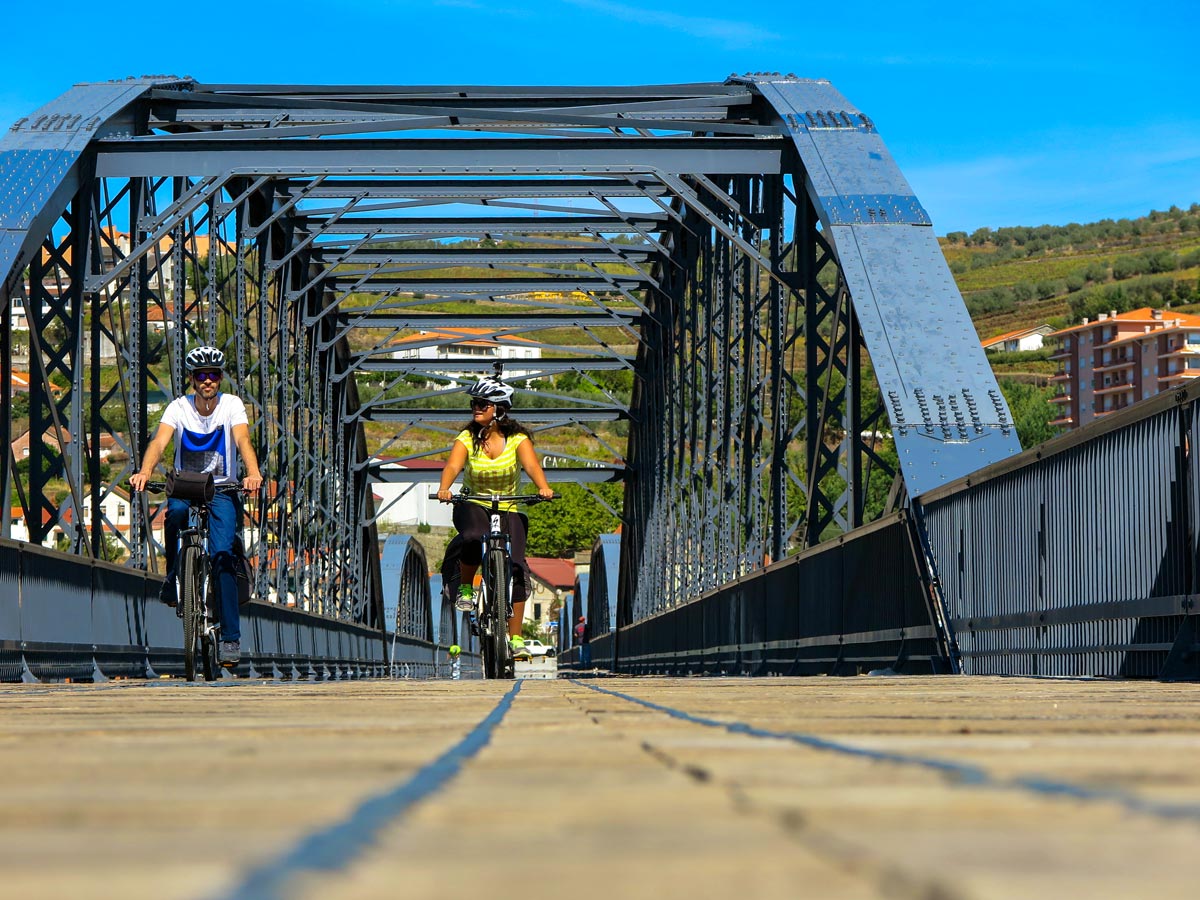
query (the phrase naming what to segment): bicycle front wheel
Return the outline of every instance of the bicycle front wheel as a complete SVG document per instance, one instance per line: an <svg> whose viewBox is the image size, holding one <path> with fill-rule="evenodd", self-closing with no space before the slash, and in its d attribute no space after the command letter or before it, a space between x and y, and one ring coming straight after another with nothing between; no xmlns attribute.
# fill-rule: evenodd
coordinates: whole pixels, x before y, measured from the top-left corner
<svg viewBox="0 0 1200 900"><path fill-rule="evenodd" d="M492 633L490 637L492 664L495 678L513 678L513 666L508 631L509 583L509 561L503 549L493 549L488 551L484 563L484 576L487 586L487 596L493 623Z"/></svg>
<svg viewBox="0 0 1200 900"><path fill-rule="evenodd" d="M220 677L219 651L217 638L211 629L206 627L200 633L200 649L202 660L202 672L205 681L212 681ZM200 596L204 598L206 614L201 622L207 626L216 620L215 586L215 576L207 559L203 557L201 561L204 571L201 580L203 591Z"/></svg>
<svg viewBox="0 0 1200 900"><path fill-rule="evenodd" d="M182 608L184 665L186 680L195 682L197 673L197 654L200 637L199 633L200 605L203 601L203 574L201 562L202 548L194 538L184 542L181 548L176 569L179 598Z"/></svg>

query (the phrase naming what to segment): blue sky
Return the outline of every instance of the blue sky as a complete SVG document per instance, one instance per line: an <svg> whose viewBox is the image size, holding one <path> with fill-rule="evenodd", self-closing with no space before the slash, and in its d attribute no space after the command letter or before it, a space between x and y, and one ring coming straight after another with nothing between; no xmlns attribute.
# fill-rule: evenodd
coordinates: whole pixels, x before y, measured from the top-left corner
<svg viewBox="0 0 1200 900"><path fill-rule="evenodd" d="M153 72L187 75L206 82L452 84L634 84L721 81L731 73L766 70L827 79L872 118L940 233L991 226L1091 221L1200 202L1200 79L1194 64L1200 33L1200 4L1190 1L992 3L837 3L756 2L747 4L660 0L653 8L623 0L377 0L214 3L175 7L161 3L116 5L65 0L48 8L33 4L5 14L6 50L0 57L0 129L78 83ZM41 10L53 10L53 23L39 19Z"/></svg>

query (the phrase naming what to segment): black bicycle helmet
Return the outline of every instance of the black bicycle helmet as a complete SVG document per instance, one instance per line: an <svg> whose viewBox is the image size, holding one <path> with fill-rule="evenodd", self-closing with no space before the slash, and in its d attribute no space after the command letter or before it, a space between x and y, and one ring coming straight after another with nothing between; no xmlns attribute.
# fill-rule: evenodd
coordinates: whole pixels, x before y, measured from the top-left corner
<svg viewBox="0 0 1200 900"><path fill-rule="evenodd" d="M200 370L212 369L225 370L226 357L222 351L214 347L208 346L201 346L193 349L188 353L185 359L186 370L190 373Z"/></svg>

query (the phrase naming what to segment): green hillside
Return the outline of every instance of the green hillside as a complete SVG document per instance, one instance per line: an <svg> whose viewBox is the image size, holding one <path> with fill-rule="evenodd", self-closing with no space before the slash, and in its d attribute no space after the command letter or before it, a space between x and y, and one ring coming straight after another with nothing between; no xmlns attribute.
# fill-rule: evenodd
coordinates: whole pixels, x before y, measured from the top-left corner
<svg viewBox="0 0 1200 900"><path fill-rule="evenodd" d="M1021 227L952 232L939 241L981 339L1046 324L1059 329L1110 311L1123 312L1145 306L1191 312L1200 311L1200 203L1185 210L1175 206L1134 219L1104 220L1084 225ZM1014 415L1023 446L1028 447L1054 436L1049 422L1057 413L1049 401L1048 377L1057 370L1047 349L1028 353L992 353L989 358Z"/></svg>
<svg viewBox="0 0 1200 900"><path fill-rule="evenodd" d="M939 240L981 338L1040 324L1062 327L1102 311L1124 311L1142 306L1181 308L1200 305L1200 203L1185 210L1178 207L1134 219L1107 220L1085 225L1014 227L950 233Z"/></svg>

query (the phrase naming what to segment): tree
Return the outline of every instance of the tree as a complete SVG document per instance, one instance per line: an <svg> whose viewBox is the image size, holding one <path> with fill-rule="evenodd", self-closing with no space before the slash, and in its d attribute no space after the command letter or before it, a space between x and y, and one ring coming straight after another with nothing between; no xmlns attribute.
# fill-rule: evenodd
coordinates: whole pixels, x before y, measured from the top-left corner
<svg viewBox="0 0 1200 900"><path fill-rule="evenodd" d="M527 551L530 555L555 557L569 555L578 550L590 550L599 535L615 531L620 522L587 490L576 484L564 484L557 488L561 498L552 503L535 505L528 509L529 523L527 539ZM616 511L622 510L623 486L618 484L595 485L595 491Z"/></svg>
<svg viewBox="0 0 1200 900"><path fill-rule="evenodd" d="M1042 388L1012 379L1000 379L1000 387L1009 406L1022 448L1027 449L1044 442L1056 434L1055 428L1049 424L1058 414L1050 399L1053 392L1051 388Z"/></svg>

